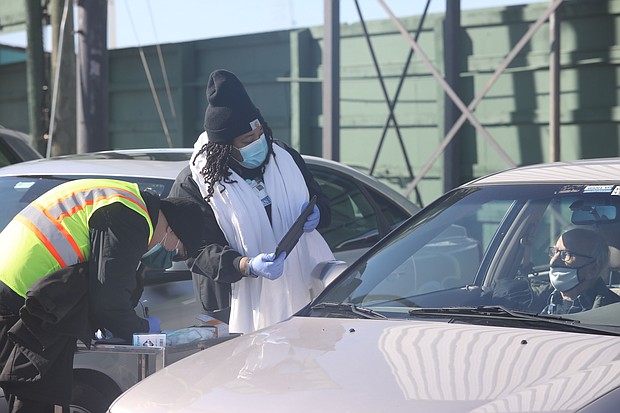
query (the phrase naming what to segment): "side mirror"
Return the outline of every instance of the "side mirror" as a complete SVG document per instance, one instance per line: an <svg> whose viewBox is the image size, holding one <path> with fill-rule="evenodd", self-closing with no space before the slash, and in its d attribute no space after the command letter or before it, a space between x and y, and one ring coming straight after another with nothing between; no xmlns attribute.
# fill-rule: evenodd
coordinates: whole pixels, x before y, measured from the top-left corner
<svg viewBox="0 0 620 413"><path fill-rule="evenodd" d="M323 288L327 287L330 283L348 267L348 265L345 261L334 260L330 261L326 261L318 263L312 271L311 276L314 280L319 280L322 284Z"/></svg>

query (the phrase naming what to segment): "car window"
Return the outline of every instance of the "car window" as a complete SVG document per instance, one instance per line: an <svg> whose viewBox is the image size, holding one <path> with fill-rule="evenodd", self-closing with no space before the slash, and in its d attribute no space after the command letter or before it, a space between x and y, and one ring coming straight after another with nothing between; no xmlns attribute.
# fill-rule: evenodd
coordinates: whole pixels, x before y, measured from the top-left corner
<svg viewBox="0 0 620 413"><path fill-rule="evenodd" d="M358 248L369 247L378 241L379 237L377 216L372 205L356 184L352 181L332 172L328 173L321 170L314 170L313 174L315 179L331 203L331 226L319 230L332 250L336 252Z"/></svg>
<svg viewBox="0 0 620 413"><path fill-rule="evenodd" d="M533 269L547 269L549 265L548 247L553 246L561 233L571 227L571 212L570 207L578 198L574 196L570 196L561 198L554 199L549 203L539 224L532 238L531 245L527 247L532 250L529 254Z"/></svg>
<svg viewBox="0 0 620 413"><path fill-rule="evenodd" d="M45 192L66 180L35 178L15 177L4 177L0 179L0 191L2 194L2 208L0 208L0 229L2 229L10 222L12 218L32 201Z"/></svg>
<svg viewBox="0 0 620 413"><path fill-rule="evenodd" d="M549 277L550 265L549 249L565 231L577 228L592 230L601 235L609 246L610 262L601 267L599 277L602 282L597 291L601 298L591 302L596 306L620 300L616 295L620 290L620 203L620 186L612 192L613 186L540 184L536 185L515 185L463 188L447 194L409 220L389 237L379 243L372 253L355 262L336 279L315 303L349 303L395 314L407 313L412 308L440 308L496 306L537 314L548 308L553 287ZM617 317L609 312L597 312L601 324L617 324ZM582 317L565 313L562 317Z"/></svg>
<svg viewBox="0 0 620 413"><path fill-rule="evenodd" d="M402 223L408 218L410 217L410 213L407 212L400 208L396 205L392 201L371 188L367 188L368 192L371 196L383 215L391 229L393 229Z"/></svg>
<svg viewBox="0 0 620 413"><path fill-rule="evenodd" d="M451 295L445 292L465 289L473 291L481 289L486 284L492 259L502 243L507 230L515 220L515 216L523 207L523 202L514 196L514 191L462 191L453 193L419 213L413 221L408 221L406 228L395 235L373 255L367 259L356 262L351 268L352 276L361 280L352 293L348 287L340 289L336 287L325 296L326 301L342 299L366 306L389 303L394 306L413 306L440 307L446 305L464 305L480 298L480 293ZM350 294L344 297L339 294Z"/></svg>
<svg viewBox="0 0 620 413"><path fill-rule="evenodd" d="M2 207L0 210L0 230L4 228L11 220L12 218L31 202L39 196L54 187L70 180L82 178L93 178L88 176L74 176L70 177L0 177L0 193L2 193ZM139 178L125 177L124 180L137 183L141 190L151 190L157 193L161 196L166 196L169 192L173 182L172 180L157 179L151 178ZM110 179L121 179L117 177L107 177Z"/></svg>
<svg viewBox="0 0 620 413"><path fill-rule="evenodd" d="M14 163L8 158L6 153L4 151L0 150L0 167L6 166L12 164L10 163ZM1 145L0 148L1 150Z"/></svg>
<svg viewBox="0 0 620 413"><path fill-rule="evenodd" d="M0 128L0 167L25 161L42 158L42 156L27 142L28 136L22 133L8 129Z"/></svg>
<svg viewBox="0 0 620 413"><path fill-rule="evenodd" d="M407 252L403 251L406 258L390 273L373 287L371 296L385 297L395 291L411 297L452 288L459 288L475 284L479 268L482 263L482 257L489 248L514 202L513 200L490 200L474 206L464 207L451 211L452 217L446 221L446 227L438 226L435 234L429 234L428 240L416 248L412 248ZM364 297L361 301L366 302L369 297Z"/></svg>

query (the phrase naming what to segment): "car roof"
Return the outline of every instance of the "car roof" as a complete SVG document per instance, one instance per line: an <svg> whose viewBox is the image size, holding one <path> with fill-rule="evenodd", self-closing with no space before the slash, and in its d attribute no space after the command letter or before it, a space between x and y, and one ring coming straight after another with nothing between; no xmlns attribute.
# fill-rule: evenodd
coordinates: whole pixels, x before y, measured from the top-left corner
<svg viewBox="0 0 620 413"><path fill-rule="evenodd" d="M514 168L492 174L472 181L462 186L464 187L486 185L508 184L555 183L587 184L598 183L620 184L620 158L600 158L542 164Z"/></svg>
<svg viewBox="0 0 620 413"><path fill-rule="evenodd" d="M99 175L109 177L117 176L122 177L130 176L148 178L166 178L174 180L181 169L188 165L193 149L189 148L151 148L149 149L129 149L102 151L90 153L65 155L25 162L0 168L0 176L16 176L57 175L68 176ZM318 157L307 155L301 155L307 164L325 168L351 176L364 183L375 188L380 187L382 193L396 202L411 213L417 212L420 208L398 192L375 178L342 163ZM125 161L132 158L132 162Z"/></svg>
<svg viewBox="0 0 620 413"><path fill-rule="evenodd" d="M91 175L114 176L133 176L137 177L175 179L182 168L188 164L189 157L187 150L175 149L166 149L144 150L133 150L105 151L83 154L66 155L24 162L0 168L0 176L30 176L43 174L47 175L80 176L86 174ZM133 162L126 162L131 158Z"/></svg>
<svg viewBox="0 0 620 413"><path fill-rule="evenodd" d="M192 148L156 148L154 149L126 149L57 156L47 159L41 159L17 165L12 165L0 169L0 175L22 175L57 174L70 175L74 174L81 175L85 173L107 175L126 175L150 177L176 177L181 168L188 164L192 152ZM334 161L312 156L302 155L307 164L322 166L352 175L365 182L377 180L355 169ZM125 162L131 158L132 162Z"/></svg>

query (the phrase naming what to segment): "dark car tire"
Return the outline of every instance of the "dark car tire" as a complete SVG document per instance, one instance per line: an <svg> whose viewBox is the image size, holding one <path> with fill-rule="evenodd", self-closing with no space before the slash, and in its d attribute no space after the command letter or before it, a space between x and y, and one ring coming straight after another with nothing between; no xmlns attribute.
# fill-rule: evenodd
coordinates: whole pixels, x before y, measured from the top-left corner
<svg viewBox="0 0 620 413"><path fill-rule="evenodd" d="M110 379L106 376L97 378L88 376L81 379L76 377L73 382L71 403L70 404L70 413L106 413L111 403L122 393L115 384L109 383Z"/></svg>

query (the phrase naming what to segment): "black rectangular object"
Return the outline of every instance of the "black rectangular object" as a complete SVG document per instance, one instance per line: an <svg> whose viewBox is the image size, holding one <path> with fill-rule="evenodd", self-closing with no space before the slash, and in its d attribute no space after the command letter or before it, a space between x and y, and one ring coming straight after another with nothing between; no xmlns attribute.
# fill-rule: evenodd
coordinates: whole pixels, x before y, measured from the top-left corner
<svg viewBox="0 0 620 413"><path fill-rule="evenodd" d="M302 212L280 241L275 252L275 256L277 259L281 252L286 252L287 256L288 256L297 243L303 233L303 227L308 217L313 212L317 197L314 195Z"/></svg>

